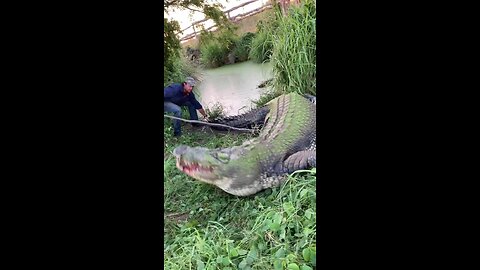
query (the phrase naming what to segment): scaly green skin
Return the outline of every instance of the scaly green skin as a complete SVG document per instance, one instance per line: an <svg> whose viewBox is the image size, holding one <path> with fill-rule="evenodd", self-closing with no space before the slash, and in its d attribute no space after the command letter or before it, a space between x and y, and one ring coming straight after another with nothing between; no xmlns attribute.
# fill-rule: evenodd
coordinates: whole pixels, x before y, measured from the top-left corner
<svg viewBox="0 0 480 270"><path fill-rule="evenodd" d="M216 123L225 125L238 128L245 128L252 129L259 128L262 126L266 116L268 112L268 107L262 107L257 109L250 111L241 115L227 117L219 119L208 121L211 123ZM216 126L212 126L213 129L220 130L229 130L228 128Z"/></svg>
<svg viewBox="0 0 480 270"><path fill-rule="evenodd" d="M269 111L265 119L265 124L258 137L244 143L240 146L222 149L209 149L201 147L192 148L187 146L179 146L174 151L177 161L177 167L190 176L197 179L217 186L227 192L234 195L243 196L254 194L263 189L280 185L286 174L296 170L316 166L315 156L316 124L316 109L314 104L305 98L295 93L279 96L267 104Z"/></svg>

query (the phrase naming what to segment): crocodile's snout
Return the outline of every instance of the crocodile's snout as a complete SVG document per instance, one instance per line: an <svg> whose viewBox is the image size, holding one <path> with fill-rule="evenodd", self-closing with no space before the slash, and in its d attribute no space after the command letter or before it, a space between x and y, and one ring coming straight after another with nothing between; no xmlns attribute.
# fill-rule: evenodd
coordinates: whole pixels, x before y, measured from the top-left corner
<svg viewBox="0 0 480 270"><path fill-rule="evenodd" d="M173 152L173 155L177 157L178 157L185 154L188 148L188 146L184 145L179 145L181 146L176 147Z"/></svg>

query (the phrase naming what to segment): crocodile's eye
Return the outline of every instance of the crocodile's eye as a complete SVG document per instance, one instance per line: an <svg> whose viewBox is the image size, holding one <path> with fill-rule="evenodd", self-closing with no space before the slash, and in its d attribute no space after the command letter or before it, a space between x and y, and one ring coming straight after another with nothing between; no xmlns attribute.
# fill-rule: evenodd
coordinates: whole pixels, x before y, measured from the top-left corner
<svg viewBox="0 0 480 270"><path fill-rule="evenodd" d="M219 160L224 163L228 162L229 160L229 155L225 153L219 152L218 152L217 156L215 157Z"/></svg>

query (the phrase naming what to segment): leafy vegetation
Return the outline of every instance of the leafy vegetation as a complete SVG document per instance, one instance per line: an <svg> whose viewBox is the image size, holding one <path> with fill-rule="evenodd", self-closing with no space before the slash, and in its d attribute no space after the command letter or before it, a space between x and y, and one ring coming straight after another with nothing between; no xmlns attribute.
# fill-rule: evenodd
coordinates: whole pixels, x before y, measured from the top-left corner
<svg viewBox="0 0 480 270"><path fill-rule="evenodd" d="M257 100L252 100L252 101L256 106L257 108L263 106L270 101L275 98L281 95L282 93L272 88L270 88L262 94L260 96Z"/></svg>
<svg viewBox="0 0 480 270"><path fill-rule="evenodd" d="M263 21L259 21L257 28L258 30L256 34L251 43L251 49L249 53L249 58L253 61L257 63L263 63L269 61L273 51L274 37L278 27L278 20L281 16L281 12L279 11L278 6L275 6L274 12L270 13L267 18Z"/></svg>
<svg viewBox="0 0 480 270"><path fill-rule="evenodd" d="M245 33L240 37L235 34L235 27L231 26L232 27L226 27L214 34L207 32L201 32L199 46L201 53L201 61L206 67L213 68L221 66L229 63L238 62L242 62L248 60L251 42L255 34L253 33Z"/></svg>
<svg viewBox="0 0 480 270"><path fill-rule="evenodd" d="M201 41L200 45L201 57L201 61L206 67L213 68L221 66L228 62L228 56L232 51L235 45L237 38L232 28L226 28L219 31L220 32L215 34L204 32L203 31L200 37Z"/></svg>
<svg viewBox="0 0 480 270"><path fill-rule="evenodd" d="M252 39L254 38L255 34L250 32L246 32L248 33L243 34L237 42L236 42L234 51L233 52L238 61L238 62L242 62L248 60Z"/></svg>
<svg viewBox="0 0 480 270"><path fill-rule="evenodd" d="M183 80L186 76L179 76L187 69L182 65L180 52L181 48L179 39L175 34L181 30L177 21L164 18L164 40L163 38L164 46L164 86L170 82L177 82ZM164 3L164 12L168 14L176 9L194 9L198 12L204 13L207 18L212 18L219 26L230 24L224 13L220 10L221 4L208 4L206 0L166 0ZM182 77L182 79L178 81L177 77Z"/></svg>
<svg viewBox="0 0 480 270"><path fill-rule="evenodd" d="M271 16L267 22L262 22L259 32L252 42L252 48L250 52L251 58L257 62L271 60L273 68L273 79L271 84L272 88L261 95L259 99L253 102L258 106L262 106L272 99L284 93L296 92L300 94L309 94L316 95L316 24L315 26L316 14L315 1L311 0L306 0L299 6L291 6L288 11L288 16L281 16L281 14L277 9L275 14ZM271 43L271 49L264 49L269 47ZM269 38L261 37L263 35Z"/></svg>
<svg viewBox="0 0 480 270"><path fill-rule="evenodd" d="M316 12L315 1L311 0L304 0L300 6L292 6L288 11L288 16L279 17L277 31L273 34L275 41L271 58L273 66L274 81L274 88L283 93L296 92L301 94L305 93L309 94L316 95Z"/></svg>
<svg viewBox="0 0 480 270"><path fill-rule="evenodd" d="M186 77L192 77L198 80L200 78L201 72L199 68L193 65L184 57L175 57L168 70L164 65L164 87L172 83L179 83L184 81Z"/></svg>
<svg viewBox="0 0 480 270"><path fill-rule="evenodd" d="M200 58L202 63L207 67L211 68L215 68L223 65L224 64L224 60L228 54L228 52L225 47L218 43L214 42L209 42L201 47L201 53L202 57Z"/></svg>
<svg viewBox="0 0 480 270"><path fill-rule="evenodd" d="M225 117L224 106L219 102L214 103L214 104L204 108L206 113L208 116L208 120L215 120L219 118Z"/></svg>
<svg viewBox="0 0 480 270"><path fill-rule="evenodd" d="M180 72L179 68L180 50L181 47L178 39L175 35L175 31L179 31L180 26L179 26L178 22L174 21L170 22L165 17L164 22L164 84L166 83L165 78L168 78L167 81L171 78L172 80L176 75L176 73Z"/></svg>

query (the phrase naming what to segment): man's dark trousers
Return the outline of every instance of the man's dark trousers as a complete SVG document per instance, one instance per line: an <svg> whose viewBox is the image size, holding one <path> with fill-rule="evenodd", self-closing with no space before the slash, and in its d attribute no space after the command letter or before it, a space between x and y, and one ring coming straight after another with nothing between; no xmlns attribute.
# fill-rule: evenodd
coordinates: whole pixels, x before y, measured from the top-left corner
<svg viewBox="0 0 480 270"><path fill-rule="evenodd" d="M188 107L189 115L190 113L190 120L198 120L198 116L195 107L189 102L182 103L180 106L174 103L170 102L164 102L164 111L173 113L174 116L180 119L182 115L181 111L181 107L186 106ZM181 125L180 120L175 119L171 119L173 120L174 135L177 136L181 135Z"/></svg>

